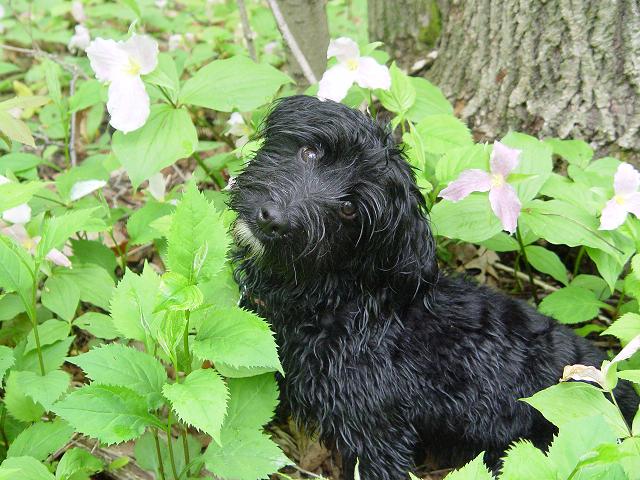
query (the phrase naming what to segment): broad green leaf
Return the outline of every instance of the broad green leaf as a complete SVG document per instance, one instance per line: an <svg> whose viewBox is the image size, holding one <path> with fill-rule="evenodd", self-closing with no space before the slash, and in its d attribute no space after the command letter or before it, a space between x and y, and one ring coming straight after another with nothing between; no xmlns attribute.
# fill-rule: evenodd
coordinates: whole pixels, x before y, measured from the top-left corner
<svg viewBox="0 0 640 480"><path fill-rule="evenodd" d="M75 264L81 263L84 264L94 264L102 267L105 271L111 275L117 267L117 261L114 252L102 242L82 239L72 239L71 242L73 252L72 261Z"/></svg>
<svg viewBox="0 0 640 480"><path fill-rule="evenodd" d="M176 109L166 104L152 105L150 116L143 127L127 134L118 131L113 135L112 146L114 153L127 172L135 188L156 173L180 159L188 157L194 152L198 143L197 133L188 112L183 108Z"/></svg>
<svg viewBox="0 0 640 480"><path fill-rule="evenodd" d="M226 416L224 420L223 429L236 431L242 429L250 429L259 430L271 420L278 401L278 388L273 374L269 373L252 377L228 379L229 397Z"/></svg>
<svg viewBox="0 0 640 480"><path fill-rule="evenodd" d="M414 103L407 113L407 118L414 122L419 122L429 115L436 115L440 114L449 115L453 115L453 108L439 88L435 86L427 80L421 77L409 77L416 93L416 98Z"/></svg>
<svg viewBox="0 0 640 480"><path fill-rule="evenodd" d="M145 82L161 87L167 90L172 101L176 101L180 87L180 83L176 65L175 62L169 53L162 52L158 56L158 63L156 69L149 74L144 76Z"/></svg>
<svg viewBox="0 0 640 480"><path fill-rule="evenodd" d="M232 478L236 480L255 480L259 478L267 478L270 474L291 463L289 459L284 455L276 444L258 430L252 429L245 429L223 435L221 444L212 442L204 453L204 459L206 468L221 478Z"/></svg>
<svg viewBox="0 0 640 480"><path fill-rule="evenodd" d="M255 63L246 57L236 56L225 60L215 60L199 70L184 85L180 94L180 103L197 105L219 111L230 112L236 109L240 111L250 111L270 101L275 95L281 86L291 82L290 78L280 71L269 65Z"/></svg>
<svg viewBox="0 0 640 480"><path fill-rule="evenodd" d="M111 274L102 267L96 264L74 264L73 269L59 269L56 274L71 277L72 281L80 288L80 300L97 306L105 310L109 308L110 302L114 289L114 280Z"/></svg>
<svg viewBox="0 0 640 480"><path fill-rule="evenodd" d="M446 200L438 202L432 209L430 213L432 230L435 235L476 243L489 239L499 233L502 229L501 222L491 209L487 194L472 194L459 202L453 202Z"/></svg>
<svg viewBox="0 0 640 480"><path fill-rule="evenodd" d="M399 114L404 114L412 107L416 100L416 92L409 77L397 67L395 62L390 66L391 86L389 90L376 90L376 95L384 107L390 111Z"/></svg>
<svg viewBox="0 0 640 480"><path fill-rule="evenodd" d="M42 238L37 248L37 258L43 259L52 248L59 248L68 240L70 236L79 231L90 228L91 221L98 212L98 208L89 208L87 209L76 210L59 216L55 216L46 221L43 230Z"/></svg>
<svg viewBox="0 0 640 480"><path fill-rule="evenodd" d="M4 288L6 292L16 292L20 298L30 318L35 318L34 306L32 300L33 277L35 268L32 257L24 250L7 237L0 235L0 288Z"/></svg>
<svg viewBox="0 0 640 480"><path fill-rule="evenodd" d="M70 331L70 324L64 321L51 319L44 322L38 326L38 330L40 345L43 346L52 344L67 337ZM27 337L27 344L25 349L25 353L30 351L36 348L35 335L34 331L32 329Z"/></svg>
<svg viewBox="0 0 640 480"><path fill-rule="evenodd" d="M45 57L43 61L44 72L49 96L53 101L57 105L61 108L63 108L62 97L62 90L60 82L61 69L59 65L47 57Z"/></svg>
<svg viewBox="0 0 640 480"><path fill-rule="evenodd" d="M103 462L94 456L89 452L81 448L71 448L65 452L60 460L56 469L56 480L80 480L84 478L90 478L90 475L97 473L103 469Z"/></svg>
<svg viewBox="0 0 640 480"><path fill-rule="evenodd" d="M46 184L39 181L31 181L22 183L14 182L10 182L0 185L0 212L1 212L28 202L32 199L33 195L43 189Z"/></svg>
<svg viewBox="0 0 640 480"><path fill-rule="evenodd" d="M623 315L614 322L611 326L601 333L601 335L612 335L620 339L624 346L628 343L640 333L640 315L635 313L630 312Z"/></svg>
<svg viewBox="0 0 640 480"><path fill-rule="evenodd" d="M69 99L69 109L70 113L85 109L102 102L106 102L107 98L107 90L103 83L96 80L90 79L82 83L76 91Z"/></svg>
<svg viewBox="0 0 640 480"><path fill-rule="evenodd" d="M513 237L508 234L504 232L500 232L488 239L480 242L479 243L487 248L496 252L504 252L515 251L519 249L518 243Z"/></svg>
<svg viewBox="0 0 640 480"><path fill-rule="evenodd" d="M45 374L51 371L58 369L64 362L64 360L68 353L70 345L74 342L74 336L69 336L57 342L42 347L42 353L45 370ZM40 374L40 369L37 352L35 349L26 352L26 340L17 345L14 351L16 358L14 369L20 371L31 371Z"/></svg>
<svg viewBox="0 0 640 480"><path fill-rule="evenodd" d="M0 174L5 175L8 170L16 174L30 170L41 164L43 161L40 157L31 153L21 152L14 152L4 155L0 159Z"/></svg>
<svg viewBox="0 0 640 480"><path fill-rule="evenodd" d="M550 316L562 323L567 324L579 323L593 319L598 315L600 308L605 305L598 299L593 292L584 288L575 286L568 286L552 293L543 299L539 306L540 312Z"/></svg>
<svg viewBox="0 0 640 480"><path fill-rule="evenodd" d="M615 291L615 285L624 268L625 264L632 252L625 255L618 255L614 256L599 249L587 247L586 248L587 253L596 265L601 276L607 283L611 291ZM616 245L621 248L622 248L622 245Z"/></svg>
<svg viewBox="0 0 640 480"><path fill-rule="evenodd" d="M40 461L44 461L48 456L66 444L74 433L73 429L65 422L59 419L46 422L41 421L33 424L21 432L11 444L7 452L7 457L13 457L30 456L35 458Z"/></svg>
<svg viewBox="0 0 640 480"><path fill-rule="evenodd" d="M135 211L129 218L127 222L127 231L129 235L131 244L136 245L141 245L162 237L164 233L154 228L151 224L159 218L170 214L174 211L175 207L168 203L161 203L154 200L149 200L143 207Z"/></svg>
<svg viewBox="0 0 640 480"><path fill-rule="evenodd" d="M601 300L606 300L611 296L611 292L605 281L601 277L594 275L580 274L571 280L571 286L581 287L590 290Z"/></svg>
<svg viewBox="0 0 640 480"><path fill-rule="evenodd" d="M269 367L275 370L282 371L273 334L266 322L252 313L235 307L210 311L208 316L199 329L193 348L195 353L202 358L215 362L219 361L237 367Z"/></svg>
<svg viewBox="0 0 640 480"><path fill-rule="evenodd" d="M143 434L146 428L154 426L162 428L159 420L149 413L144 397L125 387L104 385L89 385L76 390L54 405L52 411L72 425L78 432L98 439L107 444L118 443L134 439Z"/></svg>
<svg viewBox="0 0 640 480"><path fill-rule="evenodd" d="M553 149L553 153L563 158L572 164L582 167L586 167L593 156L593 149L585 142L581 140L563 140L555 138L544 139L544 143L548 145Z"/></svg>
<svg viewBox="0 0 640 480"><path fill-rule="evenodd" d="M555 425L561 428L566 424L574 420L601 415L615 434L620 437L625 437L629 435L625 422L617 408L606 398L601 390L592 385L580 382L570 382L554 385L523 400L541 412L545 418Z"/></svg>
<svg viewBox="0 0 640 480"><path fill-rule="evenodd" d="M210 435L216 442L220 443L220 433L225 413L227 409L227 402L228 392L227 387L222 379L214 369L198 369L189 374L182 383L166 384L163 388L163 394L171 403L173 409L181 420Z"/></svg>
<svg viewBox="0 0 640 480"><path fill-rule="evenodd" d="M12 373L24 394L34 401L45 407L46 410L50 410L52 405L67 391L70 385L70 374L61 370L52 370L43 376L38 373L30 371L15 371Z"/></svg>
<svg viewBox="0 0 640 480"><path fill-rule="evenodd" d="M190 284L188 279L180 274L172 271L162 274L159 291L163 301L157 306L156 310L182 311L187 310L195 310L203 303L204 299L203 294L197 285Z"/></svg>
<svg viewBox="0 0 640 480"><path fill-rule="evenodd" d="M35 148L35 141L28 126L21 120L15 118L5 110L0 110L0 133L10 139Z"/></svg>
<svg viewBox="0 0 640 480"><path fill-rule="evenodd" d="M162 386L167 380L166 371L160 362L150 354L119 344L115 343L94 348L87 352L78 356L68 358L67 361L81 367L89 378L93 380L92 384L114 385L125 386L146 398L150 407L158 408L162 401Z"/></svg>
<svg viewBox="0 0 640 480"><path fill-rule="evenodd" d="M555 479L555 468L542 451L538 449L528 440L521 440L512 445L506 453L501 470L500 480L530 480L551 479Z"/></svg>
<svg viewBox="0 0 640 480"><path fill-rule="evenodd" d="M23 456L19 457L10 457L3 461L0 467L0 480L55 480L55 477L49 471L46 466L39 462L35 458L28 456Z"/></svg>
<svg viewBox="0 0 640 480"><path fill-rule="evenodd" d="M483 458L484 452L477 456L474 460L468 463L463 467L448 474L445 478L445 480L493 480L492 476L487 469L483 462Z"/></svg>
<svg viewBox="0 0 640 480"><path fill-rule="evenodd" d="M126 271L124 276L116 288L111 303L111 316L115 327L126 338L144 341L148 332L154 332L163 315L154 312L160 281L160 277L155 273L150 265L146 263L142 275L137 275L129 270Z"/></svg>
<svg viewBox="0 0 640 480"><path fill-rule="evenodd" d="M617 375L618 377L635 383L640 384L640 370L623 370L625 371L618 372Z"/></svg>
<svg viewBox="0 0 640 480"><path fill-rule="evenodd" d="M0 102L0 110L10 110L14 108L30 109L39 107L46 104L50 102L49 98L45 96L27 95L23 96L17 96L7 100Z"/></svg>
<svg viewBox="0 0 640 480"><path fill-rule="evenodd" d="M486 145L478 144L467 145L467 146L452 148L446 152L436 165L435 172L437 178L441 185L445 185L454 180L465 170L472 169L480 169L488 171L489 159L489 149Z"/></svg>
<svg viewBox="0 0 640 480"><path fill-rule="evenodd" d="M43 305L64 320L71 321L75 315L80 299L80 289L69 275L52 275L46 281L43 287L41 295L41 301Z"/></svg>
<svg viewBox="0 0 640 480"><path fill-rule="evenodd" d="M111 317L102 313L94 312L88 312L74 320L73 324L78 327L89 332L91 334L98 338L110 340L114 339L120 336L120 332L116 328Z"/></svg>
<svg viewBox="0 0 640 480"><path fill-rule="evenodd" d="M13 349L3 345L0 348L0 386L7 370L15 364L15 358L13 353Z"/></svg>
<svg viewBox="0 0 640 480"><path fill-rule="evenodd" d="M636 418L634 423L636 423L638 428L634 432L634 437L625 439L619 447L621 451L632 454L629 456L624 458L621 462L630 480L638 480L640 477L638 473L640 470L640 436L640 415L636 414Z"/></svg>
<svg viewBox="0 0 640 480"><path fill-rule="evenodd" d="M525 246L525 251L527 259L534 268L539 271L549 275L566 286L569 282L566 269L563 263L555 253L543 247L534 245Z"/></svg>
<svg viewBox="0 0 640 480"><path fill-rule="evenodd" d="M170 232L167 237L168 244L167 261L167 269L186 277L191 284L213 277L222 267L226 260L226 253L229 241L225 226L220 215L215 209L197 189L193 183L187 189L173 216Z"/></svg>
<svg viewBox="0 0 640 480"><path fill-rule="evenodd" d="M553 167L552 158L552 152L551 148L535 138L521 133L511 132L500 141L509 147L521 150L517 167L513 170L512 174L524 174L531 175L531 177L513 185L517 192L520 200L524 203L534 198L538 193L550 175Z"/></svg>
<svg viewBox="0 0 640 480"><path fill-rule="evenodd" d="M431 115L426 117L416 125L416 130L421 137L426 151L433 154L443 154L455 147L469 146L473 144L471 134L465 124L457 118L451 115Z"/></svg>
<svg viewBox="0 0 640 480"><path fill-rule="evenodd" d="M14 418L23 422L30 422L39 421L45 410L43 406L35 402L30 398L26 396L19 382L15 372L10 372L6 380L4 402L8 412Z"/></svg>

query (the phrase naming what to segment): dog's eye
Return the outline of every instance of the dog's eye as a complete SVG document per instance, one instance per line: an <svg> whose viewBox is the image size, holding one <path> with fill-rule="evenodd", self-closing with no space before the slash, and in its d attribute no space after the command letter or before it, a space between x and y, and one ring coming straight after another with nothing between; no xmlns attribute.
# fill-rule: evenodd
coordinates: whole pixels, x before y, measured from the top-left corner
<svg viewBox="0 0 640 480"><path fill-rule="evenodd" d="M356 206L350 201L343 201L340 207L340 215L344 218L348 220L355 218L357 211Z"/></svg>
<svg viewBox="0 0 640 480"><path fill-rule="evenodd" d="M317 151L310 147L302 147L300 150L300 158L306 162L311 162L317 160L318 156L319 156Z"/></svg>

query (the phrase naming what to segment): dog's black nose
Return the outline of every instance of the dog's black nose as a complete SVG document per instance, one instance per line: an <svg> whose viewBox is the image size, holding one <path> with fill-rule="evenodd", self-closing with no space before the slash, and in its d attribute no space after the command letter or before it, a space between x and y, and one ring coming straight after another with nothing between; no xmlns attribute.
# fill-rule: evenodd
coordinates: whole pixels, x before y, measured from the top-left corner
<svg viewBox="0 0 640 480"><path fill-rule="evenodd" d="M279 236L286 234L289 230L290 226L286 217L282 211L273 203L267 203L258 210L257 217L257 223L262 232L268 235Z"/></svg>

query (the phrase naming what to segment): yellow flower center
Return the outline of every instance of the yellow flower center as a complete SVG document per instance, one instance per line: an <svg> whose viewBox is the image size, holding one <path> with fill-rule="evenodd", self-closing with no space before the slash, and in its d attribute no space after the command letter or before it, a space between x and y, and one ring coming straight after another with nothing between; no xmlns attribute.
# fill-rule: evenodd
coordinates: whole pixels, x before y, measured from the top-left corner
<svg viewBox="0 0 640 480"><path fill-rule="evenodd" d="M141 67L139 63L135 60L133 58L129 57L129 62L126 68L125 69L125 73L132 75L138 75L141 69Z"/></svg>
<svg viewBox="0 0 640 480"><path fill-rule="evenodd" d="M505 183L505 179L503 175L501 174L493 174L491 177L491 183L492 187L500 187L504 185Z"/></svg>
<svg viewBox="0 0 640 480"><path fill-rule="evenodd" d="M359 63L357 59L350 59L346 61L346 65L348 69L354 71L358 69Z"/></svg>
<svg viewBox="0 0 640 480"><path fill-rule="evenodd" d="M623 196L619 195L615 195L614 198L617 204L619 205L623 205L626 203L626 199Z"/></svg>

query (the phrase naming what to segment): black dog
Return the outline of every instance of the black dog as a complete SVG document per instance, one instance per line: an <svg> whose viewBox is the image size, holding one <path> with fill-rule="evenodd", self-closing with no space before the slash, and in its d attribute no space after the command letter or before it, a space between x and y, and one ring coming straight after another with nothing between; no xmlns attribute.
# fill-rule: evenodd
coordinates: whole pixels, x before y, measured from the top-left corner
<svg viewBox="0 0 640 480"><path fill-rule="evenodd" d="M231 190L231 207L239 214L233 230L237 241L236 277L244 291L244 304L270 321L274 327L286 376L281 379L282 397L298 421L319 431L321 438L342 453L346 478L353 478L354 461L359 458L361 477L367 480L404 479L421 450L443 462L463 462L486 450L486 460L495 466L510 443L519 438L529 438L540 448L548 444L555 429L529 405L517 401L557 382L566 364L600 365L603 355L591 344L524 303L460 278L440 276L422 195L416 186L414 174L388 132L367 116L338 103L296 95L279 101L266 119L262 133L264 143ZM627 384L618 396L630 417L637 400Z"/></svg>

